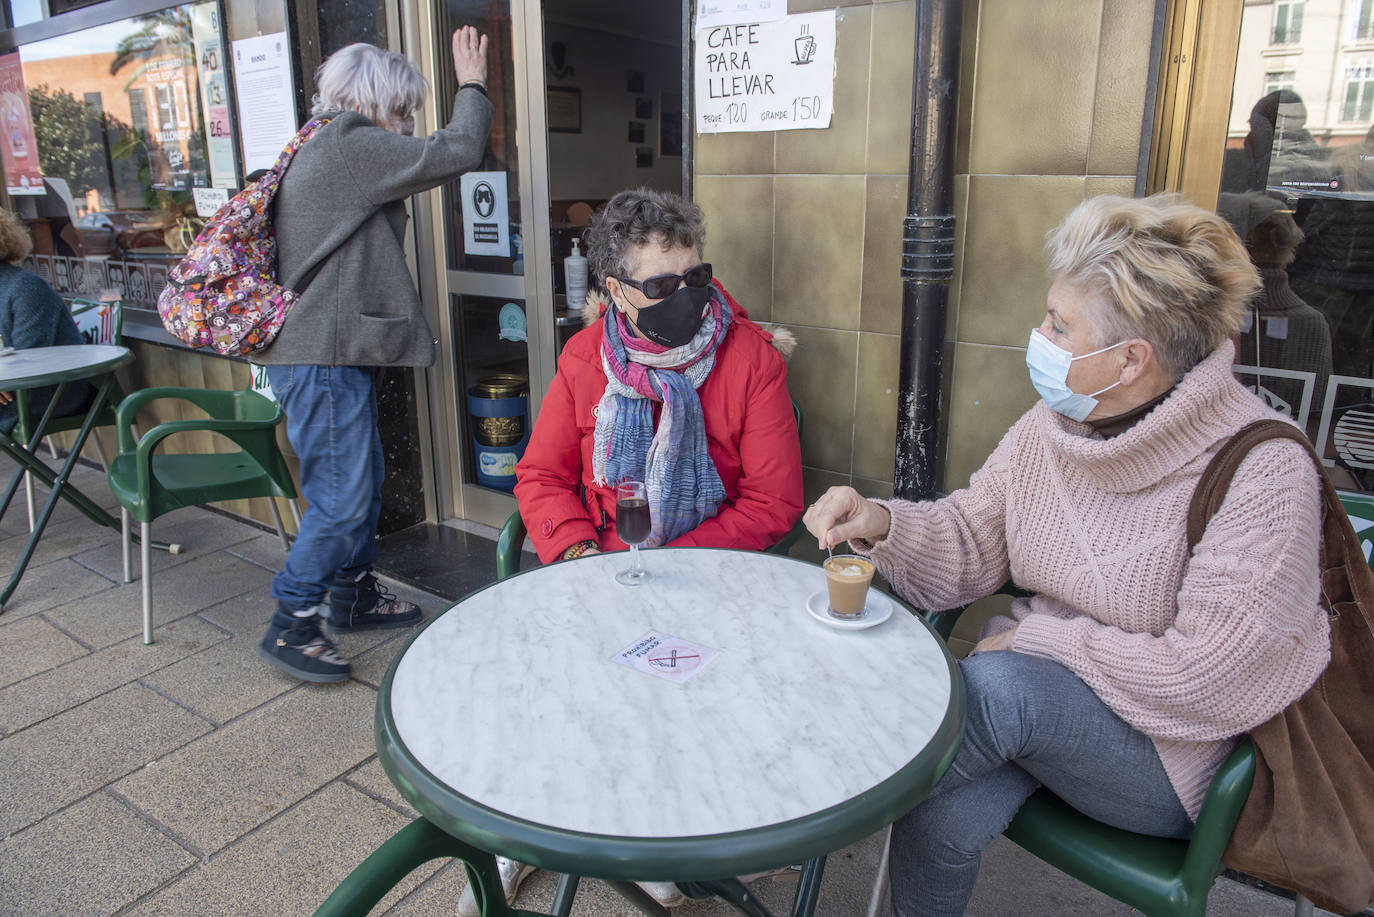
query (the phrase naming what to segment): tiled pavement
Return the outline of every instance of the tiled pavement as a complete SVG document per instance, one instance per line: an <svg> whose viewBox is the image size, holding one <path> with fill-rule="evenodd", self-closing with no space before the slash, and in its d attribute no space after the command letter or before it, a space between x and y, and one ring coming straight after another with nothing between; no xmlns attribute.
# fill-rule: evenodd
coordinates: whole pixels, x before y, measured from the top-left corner
<svg viewBox="0 0 1374 917"><path fill-rule="evenodd" d="M178 556L154 552L155 645L141 643L139 584L121 585L118 533L95 527L64 504L59 508L17 593L0 617L0 915L308 915L365 856L414 816L378 765L371 733L377 685L408 631L345 636L341 647L353 659L354 681L334 686L302 685L259 662L253 651L272 609L267 586L283 555L276 537L206 510L183 510L154 523L155 537L184 545ZM1000 839L987 854L970 915L1125 915L1129 910L1064 877ZM818 914L865 916L883 842L876 836L830 856ZM391 915L454 915L464 876L456 864L432 864L409 877L376 911ZM1212 896L1211 915L1284 915L1292 904L1223 879ZM0 523L0 571L7 575L22 548L26 527L22 497ZM601 883L586 881L573 913L632 917L633 911ZM537 911L551 902L555 878L541 871L527 881L518 904ZM775 913L784 913L795 883L786 877L759 881L754 888ZM114 507L99 471L82 467L73 481L104 506ZM675 912L682 917L724 917L735 912L721 903L694 902ZM447 602L400 586L397 591L435 612Z"/></svg>

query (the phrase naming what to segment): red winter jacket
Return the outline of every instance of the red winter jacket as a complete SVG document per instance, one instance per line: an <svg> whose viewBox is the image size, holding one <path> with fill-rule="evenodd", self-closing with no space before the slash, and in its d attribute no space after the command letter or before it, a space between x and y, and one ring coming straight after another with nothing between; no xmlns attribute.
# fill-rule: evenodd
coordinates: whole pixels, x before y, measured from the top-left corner
<svg viewBox="0 0 1374 917"><path fill-rule="evenodd" d="M771 344L771 335L749 320L741 307L722 288L734 317L717 351L715 367L699 389L710 454L727 494L716 515L669 544L676 546L708 546L763 550L777 542L793 525L802 512L802 475L799 443L783 357ZM559 356L557 373L544 399L525 454L517 466L515 494L530 537L543 563L555 561L567 547L586 539L596 540L602 551L626 549L615 530L614 488L594 485L592 471L595 413L607 384L600 357L603 323L599 320L572 337Z"/></svg>

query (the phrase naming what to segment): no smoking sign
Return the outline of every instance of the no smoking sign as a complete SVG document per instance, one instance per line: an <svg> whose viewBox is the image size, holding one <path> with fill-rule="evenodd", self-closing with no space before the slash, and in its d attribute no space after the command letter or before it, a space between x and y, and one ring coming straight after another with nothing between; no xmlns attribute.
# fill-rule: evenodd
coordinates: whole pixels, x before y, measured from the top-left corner
<svg viewBox="0 0 1374 917"><path fill-rule="evenodd" d="M718 650L669 635L650 633L616 655L615 661L639 671L672 681L683 682L694 676L718 654Z"/></svg>

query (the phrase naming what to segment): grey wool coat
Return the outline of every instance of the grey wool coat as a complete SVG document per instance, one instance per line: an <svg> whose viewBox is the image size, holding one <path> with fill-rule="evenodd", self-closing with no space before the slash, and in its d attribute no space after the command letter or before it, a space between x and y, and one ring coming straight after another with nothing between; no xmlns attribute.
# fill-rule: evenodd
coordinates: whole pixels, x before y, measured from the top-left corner
<svg viewBox="0 0 1374 917"><path fill-rule="evenodd" d="M252 358L258 363L369 366L429 366L435 361L435 341L405 259L403 245L407 218L404 199L452 180L481 162L494 108L480 91L470 88L458 91L449 124L426 137L410 137L387 131L356 112L340 112L299 150L285 174L275 199L273 219L278 246L278 280L296 291L317 267L272 345Z"/></svg>

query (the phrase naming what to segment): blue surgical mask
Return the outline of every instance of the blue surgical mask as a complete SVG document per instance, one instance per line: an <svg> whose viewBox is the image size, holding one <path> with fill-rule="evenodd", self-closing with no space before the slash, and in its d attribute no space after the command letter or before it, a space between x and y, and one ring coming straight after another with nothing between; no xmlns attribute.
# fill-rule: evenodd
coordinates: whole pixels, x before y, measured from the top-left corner
<svg viewBox="0 0 1374 917"><path fill-rule="evenodd" d="M1027 350L1026 361L1032 383L1049 408L1073 420L1083 422L1098 405L1097 396L1119 385L1120 380L1090 395L1076 393L1067 384L1067 378L1072 362L1106 352L1127 342L1122 341L1088 354L1077 356L1053 343L1036 328L1031 332Z"/></svg>

